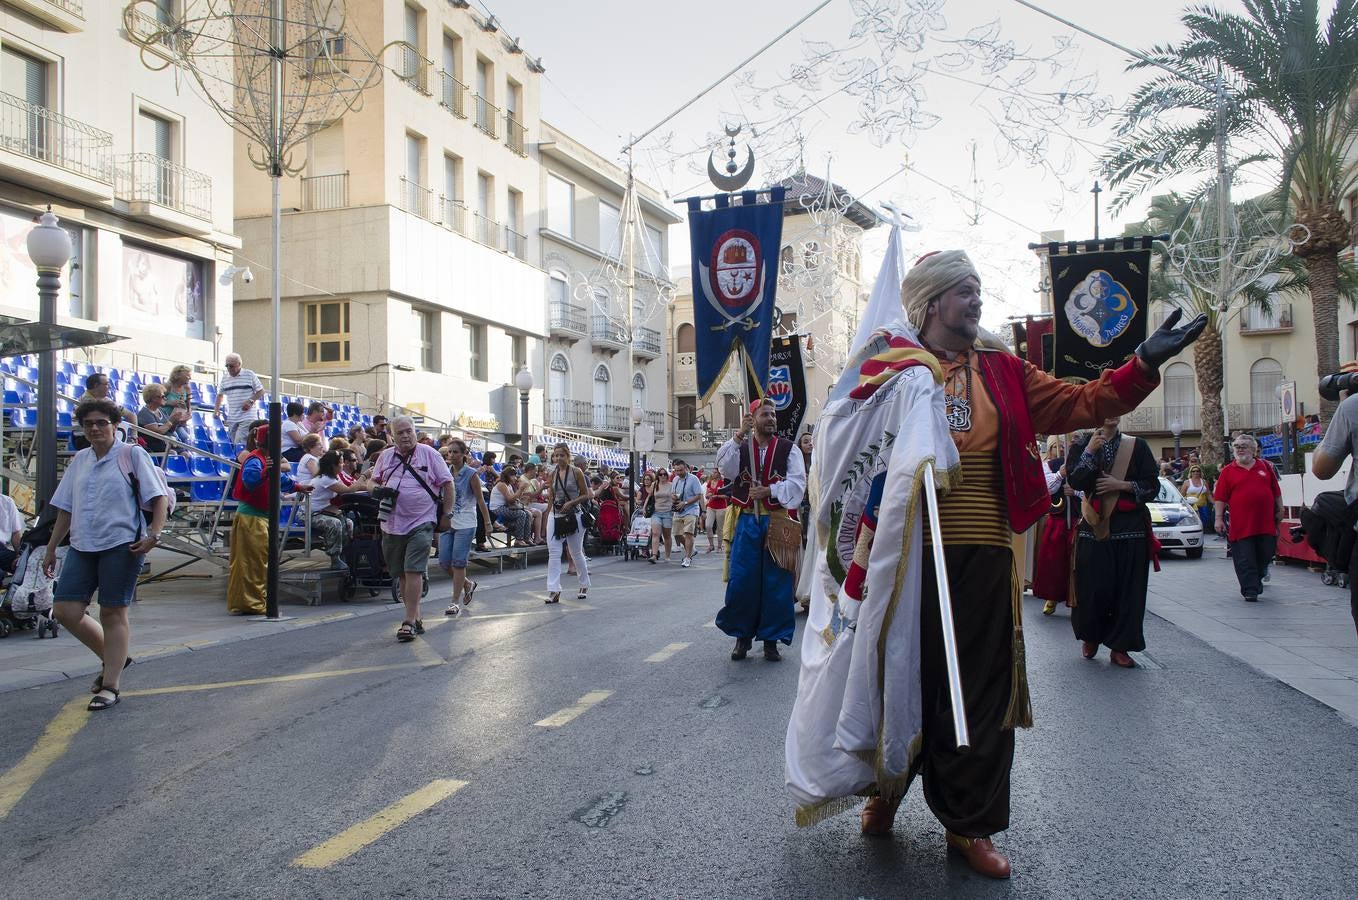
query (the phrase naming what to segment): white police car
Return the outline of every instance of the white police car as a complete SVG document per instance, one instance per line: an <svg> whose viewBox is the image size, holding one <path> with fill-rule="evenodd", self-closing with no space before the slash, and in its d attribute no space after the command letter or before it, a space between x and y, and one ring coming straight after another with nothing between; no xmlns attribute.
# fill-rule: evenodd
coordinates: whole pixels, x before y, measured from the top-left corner
<svg viewBox="0 0 1358 900"><path fill-rule="evenodd" d="M1171 480L1162 476L1159 480L1160 490L1156 497L1147 504L1153 531L1163 550L1182 550L1190 560L1201 558L1204 546L1202 525L1196 509L1189 504Z"/></svg>

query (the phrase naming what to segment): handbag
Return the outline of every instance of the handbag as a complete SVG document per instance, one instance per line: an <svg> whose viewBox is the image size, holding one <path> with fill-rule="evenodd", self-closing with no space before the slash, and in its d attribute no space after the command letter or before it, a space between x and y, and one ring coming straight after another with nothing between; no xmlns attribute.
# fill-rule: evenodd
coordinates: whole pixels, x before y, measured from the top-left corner
<svg viewBox="0 0 1358 900"><path fill-rule="evenodd" d="M587 530L594 528L597 523L598 514L597 505L593 502L589 502L581 505L580 510L580 517L581 525Z"/></svg>
<svg viewBox="0 0 1358 900"><path fill-rule="evenodd" d="M801 546L802 529L799 523L790 517L786 509L770 510L767 543L768 551L778 566L793 573L796 569L797 559Z"/></svg>
<svg viewBox="0 0 1358 900"><path fill-rule="evenodd" d="M561 515L559 514L554 516L553 538L562 540L574 534L578 527L578 518L574 515L569 514Z"/></svg>
<svg viewBox="0 0 1358 900"><path fill-rule="evenodd" d="M1116 508L1118 497L1117 492L1105 492L1092 499L1087 493L1082 502L1082 515L1097 540L1108 540L1111 530L1111 518ZM1122 442L1119 446L1108 474L1116 480L1124 480L1129 467L1136 439L1132 436L1124 433Z"/></svg>

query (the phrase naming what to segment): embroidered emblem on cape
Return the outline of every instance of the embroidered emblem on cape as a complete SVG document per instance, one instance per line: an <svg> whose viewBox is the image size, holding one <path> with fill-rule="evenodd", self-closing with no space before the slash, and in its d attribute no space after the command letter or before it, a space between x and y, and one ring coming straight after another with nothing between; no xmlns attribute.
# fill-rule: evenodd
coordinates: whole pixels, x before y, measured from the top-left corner
<svg viewBox="0 0 1358 900"><path fill-rule="evenodd" d="M1106 347L1127 330L1136 316L1138 309L1128 289L1103 269L1095 269L1071 290L1064 308L1071 328L1094 347Z"/></svg>

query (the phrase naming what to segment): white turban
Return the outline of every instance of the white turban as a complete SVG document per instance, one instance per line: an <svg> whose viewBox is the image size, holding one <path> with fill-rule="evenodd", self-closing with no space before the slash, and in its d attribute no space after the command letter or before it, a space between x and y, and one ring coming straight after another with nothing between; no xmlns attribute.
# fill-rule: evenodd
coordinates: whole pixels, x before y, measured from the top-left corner
<svg viewBox="0 0 1358 900"><path fill-rule="evenodd" d="M901 286L901 296L908 320L919 332L923 331L929 301L933 300L969 276L980 282L980 274L964 250L948 250L934 252L921 257L905 276Z"/></svg>

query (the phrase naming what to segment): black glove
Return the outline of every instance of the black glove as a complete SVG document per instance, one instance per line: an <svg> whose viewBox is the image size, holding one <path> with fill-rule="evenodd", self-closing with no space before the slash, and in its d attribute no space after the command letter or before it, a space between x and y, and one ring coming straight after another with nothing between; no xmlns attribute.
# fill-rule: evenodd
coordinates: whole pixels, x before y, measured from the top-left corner
<svg viewBox="0 0 1358 900"><path fill-rule="evenodd" d="M1182 314L1182 309L1175 309L1171 313L1155 332L1150 335L1136 349L1135 353L1151 369L1158 370L1161 365L1178 354L1190 344L1197 339L1207 324L1207 316L1201 313L1183 327L1175 328Z"/></svg>

